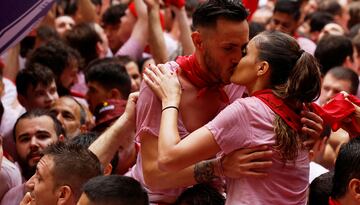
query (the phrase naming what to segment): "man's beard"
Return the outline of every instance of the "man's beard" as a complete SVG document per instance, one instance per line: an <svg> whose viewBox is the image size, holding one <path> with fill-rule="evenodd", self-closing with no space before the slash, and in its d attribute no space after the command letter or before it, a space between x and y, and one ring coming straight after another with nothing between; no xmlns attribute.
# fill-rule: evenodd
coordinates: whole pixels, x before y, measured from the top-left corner
<svg viewBox="0 0 360 205"><path fill-rule="evenodd" d="M29 163L30 159L35 155L39 155L42 156L42 155L39 151L35 151L33 152L32 152L27 155L25 160L23 159L19 159L19 164L21 168L22 172L22 174L26 180L30 179L35 173L36 172L36 168L37 162L34 166L30 166Z"/></svg>
<svg viewBox="0 0 360 205"><path fill-rule="evenodd" d="M24 175L25 180L28 180L35 174L36 170L36 165L31 167L32 166L29 166L28 162L25 161L25 162L21 159L20 161L19 159L19 164L21 168L22 174L23 177Z"/></svg>

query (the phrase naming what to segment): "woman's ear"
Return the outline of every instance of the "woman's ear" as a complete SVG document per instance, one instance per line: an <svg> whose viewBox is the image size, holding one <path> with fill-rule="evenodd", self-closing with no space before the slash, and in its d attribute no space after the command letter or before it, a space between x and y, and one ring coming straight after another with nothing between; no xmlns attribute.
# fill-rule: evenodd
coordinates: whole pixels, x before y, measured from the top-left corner
<svg viewBox="0 0 360 205"><path fill-rule="evenodd" d="M266 74L266 72L267 74L269 70L269 66L268 62L264 61L262 61L258 63L257 66L257 72L258 76L262 76Z"/></svg>

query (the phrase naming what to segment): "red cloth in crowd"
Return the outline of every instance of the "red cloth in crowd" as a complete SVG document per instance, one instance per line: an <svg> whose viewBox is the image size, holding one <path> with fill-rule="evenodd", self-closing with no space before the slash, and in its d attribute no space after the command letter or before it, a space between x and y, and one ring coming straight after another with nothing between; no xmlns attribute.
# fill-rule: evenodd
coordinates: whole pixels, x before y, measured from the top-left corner
<svg viewBox="0 0 360 205"><path fill-rule="evenodd" d="M351 124L354 129L359 132L360 132L360 125L357 124L355 118L350 116L355 112L355 108L352 103L356 104L356 105L360 106L360 99L359 99L352 95L350 95L345 98L344 94L340 93L336 95L335 95L333 99L322 107L314 103L311 104L312 110L316 113L323 119L326 124L330 125L333 131L335 131L339 129L341 125L341 121L347 117L351 117ZM348 100L345 99L347 98Z"/></svg>
<svg viewBox="0 0 360 205"><path fill-rule="evenodd" d="M214 84L209 78L207 72L202 70L196 59L195 54L188 56L179 56L176 60L176 64L177 62L185 75L193 85L199 89L198 96L199 97L203 96L206 92L219 92L220 96L220 99L225 103L229 103L229 99L223 88L225 86L222 84Z"/></svg>
<svg viewBox="0 0 360 205"><path fill-rule="evenodd" d="M266 89L264 90L257 91L252 94L252 95L258 98L267 105L270 109L284 120L286 124L296 131L300 131L302 125L300 121L301 118L300 115L293 111L284 101L284 100L278 97L273 93L271 89Z"/></svg>
<svg viewBox="0 0 360 205"><path fill-rule="evenodd" d="M330 197L329 198L329 205L340 205L340 203Z"/></svg>
<svg viewBox="0 0 360 205"><path fill-rule="evenodd" d="M166 6L172 5L175 6L180 9L180 8L184 7L185 3L185 0L165 0L164 2Z"/></svg>
<svg viewBox="0 0 360 205"><path fill-rule="evenodd" d="M242 1L244 5L248 10L249 8L250 13L248 19L248 21L249 19L250 21L252 16L256 10L258 6L259 0L244 0Z"/></svg>
<svg viewBox="0 0 360 205"><path fill-rule="evenodd" d="M134 2L131 2L128 6L128 8L133 15L137 18L138 17L135 6ZM161 12L159 14L160 18L160 22L163 30L165 27L165 21L164 16Z"/></svg>

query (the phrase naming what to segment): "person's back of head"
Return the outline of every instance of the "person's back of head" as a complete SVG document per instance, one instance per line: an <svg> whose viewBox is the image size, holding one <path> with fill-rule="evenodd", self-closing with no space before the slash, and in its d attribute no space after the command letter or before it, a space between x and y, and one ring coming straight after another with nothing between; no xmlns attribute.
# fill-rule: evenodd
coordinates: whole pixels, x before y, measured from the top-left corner
<svg viewBox="0 0 360 205"><path fill-rule="evenodd" d="M310 32L319 32L323 29L326 24L333 22L333 16L330 14L326 12L323 12L317 11L313 13L312 13L310 17Z"/></svg>
<svg viewBox="0 0 360 205"><path fill-rule="evenodd" d="M320 74L319 67L315 58L310 54L302 50L296 40L287 34L277 31L266 31L251 39L253 40L258 51L258 60L266 62L263 67L267 66L270 70L269 83L269 87L275 95L281 98L286 102L290 102L297 106L297 110L302 108L298 105L311 102L319 96L321 87L320 82ZM298 156L298 152L302 146L300 142L302 139L299 133L286 124L278 115L273 122L276 124L275 129L277 148L284 160L294 160Z"/></svg>
<svg viewBox="0 0 360 205"><path fill-rule="evenodd" d="M60 40L60 37L54 28L46 25L45 25L38 27L36 30L36 38L35 47L38 47L45 44L50 41L56 41Z"/></svg>
<svg viewBox="0 0 360 205"><path fill-rule="evenodd" d="M103 59L99 59L92 62L88 67L85 76L86 82L96 82L104 88L109 91L114 88L120 91L122 99L127 99L131 91L131 83L130 78L125 68L125 66L120 63L114 58L107 58Z"/></svg>
<svg viewBox="0 0 360 205"><path fill-rule="evenodd" d="M330 69L337 66L342 66L347 60L351 62L353 61L353 47L352 43L350 39L344 36L332 35L325 35L319 42L316 48L314 55L318 60L321 66L321 71L323 75Z"/></svg>
<svg viewBox="0 0 360 205"><path fill-rule="evenodd" d="M44 156L48 156L52 158L53 162L52 173L55 184L61 185L65 185L70 186L75 202L80 198L82 186L90 179L97 176L102 175L102 168L99 160L96 155L86 148L80 145L74 144L66 144L62 142L58 142L51 145L44 150Z"/></svg>
<svg viewBox="0 0 360 205"><path fill-rule="evenodd" d="M116 25L122 22L120 21L121 17L125 15L125 12L127 8L127 5L123 4L117 4L119 5L114 5L109 7L104 13L102 17L102 23L105 28L108 25Z"/></svg>
<svg viewBox="0 0 360 205"><path fill-rule="evenodd" d="M287 14L292 17L292 19L296 21L297 23L300 19L301 15L300 6L301 6L299 2L301 1L295 1L281 0L277 0L274 7L274 13L278 12Z"/></svg>
<svg viewBox="0 0 360 205"><path fill-rule="evenodd" d="M79 202L81 205L83 197L86 197L90 203L88 204L97 205L148 205L149 201L147 193L140 183L134 179L129 177L116 175L109 176L102 176L96 177L88 181L83 187L83 194Z"/></svg>
<svg viewBox="0 0 360 205"><path fill-rule="evenodd" d="M192 18L193 20L193 28L196 29L199 27L215 27L218 19L222 18L226 20L235 21L243 21L247 19L248 13L246 9L240 1L226 0L209 0L199 5L193 14Z"/></svg>
<svg viewBox="0 0 360 205"><path fill-rule="evenodd" d="M327 0L325 1L321 1L318 5L318 11L326 12L334 16L337 15L341 15L342 13L342 8L340 4L337 0Z"/></svg>
<svg viewBox="0 0 360 205"><path fill-rule="evenodd" d="M27 61L27 64L39 63L48 67L52 70L55 76L60 76L66 67L68 67L73 59L77 59L79 58L79 54L74 50L61 41L51 41L46 44L41 46L33 51L29 57Z"/></svg>
<svg viewBox="0 0 360 205"><path fill-rule="evenodd" d="M353 200L357 200L357 204L359 204L360 188L360 138L353 138L349 143L345 144L341 147L337 158L335 164L334 174L333 181L333 185L331 193L331 198L339 201L340 200L347 196Z"/></svg>
<svg viewBox="0 0 360 205"><path fill-rule="evenodd" d="M350 90L346 91L347 92L350 94L356 95L357 93L358 88L359 84L359 78L357 74L352 70L348 68L340 66L330 69L326 74L326 75L330 74L332 77L338 80L341 80L350 82Z"/></svg>
<svg viewBox="0 0 360 205"><path fill-rule="evenodd" d="M334 173L332 172L327 172L314 179L310 185L309 190L309 192L308 205L328 205L329 197L331 192L332 186L332 180Z"/></svg>
<svg viewBox="0 0 360 205"><path fill-rule="evenodd" d="M203 184L197 184L185 190L177 199L174 204L175 205L224 205L225 203L225 197L218 192L215 188L210 186L211 185Z"/></svg>
<svg viewBox="0 0 360 205"><path fill-rule="evenodd" d="M81 24L75 25L72 30L65 32L64 37L67 44L78 51L84 60L85 67L93 60L98 58L99 57L98 50L98 43L102 43L102 39L96 31L92 23L82 23Z"/></svg>

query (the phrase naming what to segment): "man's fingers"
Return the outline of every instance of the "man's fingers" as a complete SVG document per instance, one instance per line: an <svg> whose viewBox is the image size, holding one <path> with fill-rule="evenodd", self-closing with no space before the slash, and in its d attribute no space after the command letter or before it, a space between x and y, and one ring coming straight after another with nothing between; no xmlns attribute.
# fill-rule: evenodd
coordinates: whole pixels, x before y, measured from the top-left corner
<svg viewBox="0 0 360 205"><path fill-rule="evenodd" d="M262 172L259 170L268 168L272 166L272 161L265 161L263 162L251 162L243 165L242 167L246 169L247 170L254 170L252 171L256 170ZM265 171L263 170L262 170L263 172Z"/></svg>
<svg viewBox="0 0 360 205"><path fill-rule="evenodd" d="M319 136L318 132L315 130L311 129L307 127L302 127L302 133L308 135L306 136L310 136L310 138L315 139L317 139Z"/></svg>
<svg viewBox="0 0 360 205"><path fill-rule="evenodd" d="M264 151L269 150L269 147L267 145L264 145L255 147L251 148L247 148L241 149L234 151L240 154L247 154L255 152Z"/></svg>
<svg viewBox="0 0 360 205"><path fill-rule="evenodd" d="M268 173L264 172L249 171L245 171L244 173L243 171L243 176L246 177L267 177L268 175Z"/></svg>
<svg viewBox="0 0 360 205"><path fill-rule="evenodd" d="M273 155L273 152L270 150L266 151L260 151L254 152L247 156L248 160L249 161L259 161L270 160Z"/></svg>

